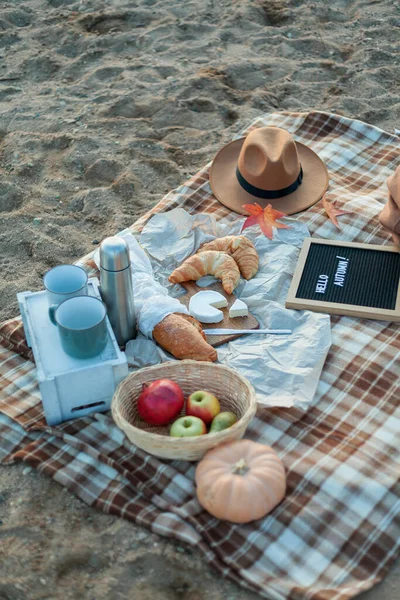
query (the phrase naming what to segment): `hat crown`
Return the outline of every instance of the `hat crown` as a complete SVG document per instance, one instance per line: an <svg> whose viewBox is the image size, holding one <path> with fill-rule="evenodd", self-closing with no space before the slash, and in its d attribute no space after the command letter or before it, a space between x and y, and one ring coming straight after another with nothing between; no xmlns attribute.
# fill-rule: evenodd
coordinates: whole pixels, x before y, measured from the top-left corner
<svg viewBox="0 0 400 600"><path fill-rule="evenodd" d="M301 167L295 142L291 136L286 130L272 126L256 129L249 133L244 142L238 160L238 170L247 182L260 189L273 191L288 187L294 183L299 175Z"/></svg>

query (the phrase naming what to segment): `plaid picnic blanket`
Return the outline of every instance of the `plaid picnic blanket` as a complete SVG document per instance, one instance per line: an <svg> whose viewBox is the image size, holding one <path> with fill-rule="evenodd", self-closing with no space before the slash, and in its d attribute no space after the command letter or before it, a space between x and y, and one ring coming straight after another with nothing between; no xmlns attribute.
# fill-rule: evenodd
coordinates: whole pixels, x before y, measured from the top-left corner
<svg viewBox="0 0 400 600"><path fill-rule="evenodd" d="M350 598L381 581L398 554L400 542L400 451L399 364L400 333L398 325L354 318L332 317L332 344L312 406L306 412L299 409L260 408L245 437L274 446L287 468L288 486L286 499L266 518L242 527L214 519L198 505L195 493L193 464L182 461L160 461L131 445L113 423L109 414L97 414L49 428L44 421L35 372L18 318L0 326L0 461L5 464L23 460L54 479L93 507L132 520L158 533L194 546L225 576L267 598L279 600L340 600ZM400 163L399 138L370 125L332 114L314 112L266 114L246 130L268 124L286 127L298 141L308 144L324 159L330 174L328 199L355 213L340 217L341 232L326 218L320 202L299 216L314 236L380 244L390 242L390 236L379 224L377 216L387 199L386 179ZM218 218L229 214L212 196L208 182L208 165L178 189L173 191L131 228L138 233L151 214L180 206L191 212L212 212ZM88 256L82 262L90 267L92 258Z"/></svg>

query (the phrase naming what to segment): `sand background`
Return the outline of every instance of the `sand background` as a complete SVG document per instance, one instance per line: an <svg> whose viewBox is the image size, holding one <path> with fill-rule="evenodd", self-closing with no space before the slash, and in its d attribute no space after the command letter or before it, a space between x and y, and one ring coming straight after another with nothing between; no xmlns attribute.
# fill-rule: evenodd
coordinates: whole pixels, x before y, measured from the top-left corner
<svg viewBox="0 0 400 600"><path fill-rule="evenodd" d="M43 274L54 265L74 261L95 247L103 238L126 227L172 189L210 160L219 148L251 120L266 111L323 109L362 119L391 131L400 124L399 3L394 1L308 0L149 0L126 2L115 0L17 0L0 3L0 320L17 315L16 291L40 289ZM255 600L256 596L222 579L192 551L173 544L130 523L94 511L53 482L20 464L0 469L0 600L73 598L155 600ZM364 595L364 600L399 600L397 568L381 587Z"/></svg>

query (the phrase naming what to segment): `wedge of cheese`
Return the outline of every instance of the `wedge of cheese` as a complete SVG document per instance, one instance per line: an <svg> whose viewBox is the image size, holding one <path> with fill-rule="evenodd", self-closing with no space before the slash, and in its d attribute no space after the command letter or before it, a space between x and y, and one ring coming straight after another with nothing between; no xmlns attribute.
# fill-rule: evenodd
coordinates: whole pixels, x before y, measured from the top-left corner
<svg viewBox="0 0 400 600"><path fill-rule="evenodd" d="M229 311L229 315L231 318L238 317L243 317L248 316L248 308L245 302L239 299L238 298L230 308Z"/></svg>
<svg viewBox="0 0 400 600"><path fill-rule="evenodd" d="M189 304L189 313L199 321L202 323L217 323L223 321L223 312L218 308L226 307L228 304L227 300L221 293L211 290L205 290L197 293L191 297Z"/></svg>

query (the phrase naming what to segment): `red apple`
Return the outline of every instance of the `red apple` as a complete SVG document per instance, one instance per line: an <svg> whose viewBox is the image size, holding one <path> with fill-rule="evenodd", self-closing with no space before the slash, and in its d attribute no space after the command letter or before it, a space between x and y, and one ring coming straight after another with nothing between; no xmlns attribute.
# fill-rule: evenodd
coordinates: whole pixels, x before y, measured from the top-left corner
<svg viewBox="0 0 400 600"><path fill-rule="evenodd" d="M207 426L213 419L220 411L220 404L217 398L209 392L203 390L199 390L191 394L188 399L186 407L186 414L200 418Z"/></svg>
<svg viewBox="0 0 400 600"><path fill-rule="evenodd" d="M207 434L207 429L205 423L200 419L196 417L190 416L181 417L174 422L171 427L170 432L170 436L175 437L192 437Z"/></svg>
<svg viewBox="0 0 400 600"><path fill-rule="evenodd" d="M149 424L159 426L164 425L175 419L182 409L184 404L184 396L182 391L178 384L168 379L160 379L149 383L144 383L142 390L137 402L137 406L140 417Z"/></svg>

